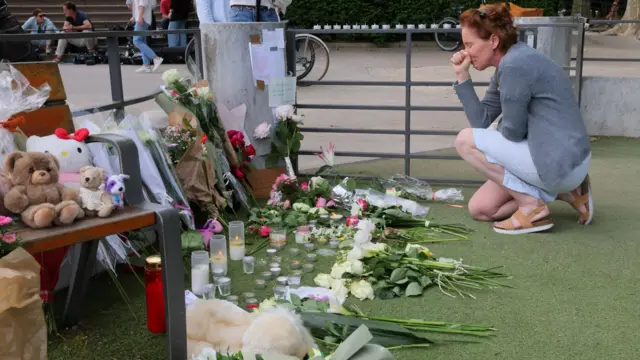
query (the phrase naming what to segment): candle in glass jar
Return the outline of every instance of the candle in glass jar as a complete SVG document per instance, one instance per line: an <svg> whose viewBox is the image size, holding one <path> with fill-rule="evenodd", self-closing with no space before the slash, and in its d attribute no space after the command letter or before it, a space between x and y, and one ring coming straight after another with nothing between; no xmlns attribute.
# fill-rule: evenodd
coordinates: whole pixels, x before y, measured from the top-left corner
<svg viewBox="0 0 640 360"><path fill-rule="evenodd" d="M338 221L342 219L343 219L343 215L334 213L333 212L330 218L333 221Z"/></svg>
<svg viewBox="0 0 640 360"><path fill-rule="evenodd" d="M227 263L227 250L226 237L223 235L215 235L211 237L210 244L211 270L215 273L217 269L223 269L225 276L228 270Z"/></svg>
<svg viewBox="0 0 640 360"><path fill-rule="evenodd" d="M317 255L313 253L308 253L310 254L306 254L306 258L308 262L315 262L317 258Z"/></svg>
<svg viewBox="0 0 640 360"><path fill-rule="evenodd" d="M271 271L263 271L261 274L261 275L264 281L265 280L270 280L272 278L272 274Z"/></svg>
<svg viewBox="0 0 640 360"><path fill-rule="evenodd" d="M191 288L194 295L201 296L206 292L206 285L210 284L210 279L209 281L210 273L209 264L202 265L192 266L191 273Z"/></svg>
<svg viewBox="0 0 640 360"><path fill-rule="evenodd" d="M235 261L242 260L245 255L244 223L241 221L230 221L229 224L229 240L230 238L229 246L230 258Z"/></svg>
<svg viewBox="0 0 640 360"><path fill-rule="evenodd" d="M277 253L277 249L273 248L269 248L271 249L267 249L266 252L269 257L273 257Z"/></svg>
<svg viewBox="0 0 640 360"><path fill-rule="evenodd" d="M279 267L271 267L270 270L272 276L275 277L279 276L281 272L281 268Z"/></svg>
<svg viewBox="0 0 640 360"><path fill-rule="evenodd" d="M276 280L277 284L280 285L285 285L285 287L288 283L288 278L285 276L279 276Z"/></svg>
<svg viewBox="0 0 640 360"><path fill-rule="evenodd" d="M306 226L301 226L296 229L295 236L296 243L302 244L308 242L310 233L309 228Z"/></svg>
<svg viewBox="0 0 640 360"><path fill-rule="evenodd" d="M309 273L313 272L314 266L313 264L304 264L303 266L303 270L305 273Z"/></svg>
<svg viewBox="0 0 640 360"><path fill-rule="evenodd" d="M269 241L271 246L277 249L281 248L285 245L286 245L287 240L286 231L285 229L272 229L271 233L269 235Z"/></svg>
<svg viewBox="0 0 640 360"><path fill-rule="evenodd" d="M308 243L304 244L305 249L308 251L313 251L315 249L315 245L312 243Z"/></svg>
<svg viewBox="0 0 640 360"><path fill-rule="evenodd" d="M335 249L339 247L340 241L338 240L333 239L329 241L329 245L331 249Z"/></svg>
<svg viewBox="0 0 640 360"><path fill-rule="evenodd" d="M301 262L298 260L293 260L290 266L292 270L296 270L300 268L301 266Z"/></svg>
<svg viewBox="0 0 640 360"><path fill-rule="evenodd" d="M263 279L256 279L255 282L255 287L257 290L261 290L265 288L266 284L266 281ZM272 273L268 272L269 277L272 275L270 274Z"/></svg>

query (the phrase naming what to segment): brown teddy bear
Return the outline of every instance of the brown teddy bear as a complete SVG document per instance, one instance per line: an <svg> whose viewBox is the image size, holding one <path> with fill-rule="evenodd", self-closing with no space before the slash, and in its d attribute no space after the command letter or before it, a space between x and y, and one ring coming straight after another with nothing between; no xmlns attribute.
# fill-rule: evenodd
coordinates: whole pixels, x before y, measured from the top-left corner
<svg viewBox="0 0 640 360"><path fill-rule="evenodd" d="M10 191L4 196L4 206L14 214L21 214L21 218L24 223L33 228L45 228L53 224L62 225L71 224L77 219L84 218L84 213L79 204L79 200L77 191L65 187L59 183L59 162L53 155L36 152L14 152L5 158L4 165L4 171L11 184Z"/></svg>
<svg viewBox="0 0 640 360"><path fill-rule="evenodd" d="M112 196L105 191L100 189L104 183L106 178L106 173L104 169L91 166L85 166L80 169L80 183L81 187L79 191L79 196L82 208L88 217L93 217L97 216L102 218L107 217L112 213L116 206L113 201Z"/></svg>

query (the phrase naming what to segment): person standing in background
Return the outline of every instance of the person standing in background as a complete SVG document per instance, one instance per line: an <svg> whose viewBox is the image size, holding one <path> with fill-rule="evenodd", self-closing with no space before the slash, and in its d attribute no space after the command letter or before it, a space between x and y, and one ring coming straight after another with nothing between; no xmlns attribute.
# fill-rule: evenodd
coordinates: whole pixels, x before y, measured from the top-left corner
<svg viewBox="0 0 640 360"><path fill-rule="evenodd" d="M185 29L187 24L189 14L191 7L191 0L171 0L170 10L171 9L170 15L169 30ZM168 34L168 43L169 47L187 47L187 33L182 33L180 34Z"/></svg>
<svg viewBox="0 0 640 360"><path fill-rule="evenodd" d="M195 0L197 16L201 24L217 23L222 22L228 22L230 5L230 0Z"/></svg>
<svg viewBox="0 0 640 360"><path fill-rule="evenodd" d="M56 27L50 19L46 15L42 9L37 8L33 12L33 16L28 19L22 26L25 31L29 31L31 34L50 33L54 33L58 31ZM46 54L51 54L51 44L52 40L32 40L31 43L39 48L46 48Z"/></svg>
<svg viewBox="0 0 640 360"><path fill-rule="evenodd" d="M132 6L133 18L135 22L134 31L143 31L148 30L152 22L152 13L155 6L155 0L132 0ZM143 66L135 72L154 72L162 64L163 59L157 55L149 46L146 42L146 36L141 36L137 35L133 37L133 44L141 51L143 62Z"/></svg>
<svg viewBox="0 0 640 360"><path fill-rule="evenodd" d="M162 17L160 28L164 30L168 29L171 15L171 11L170 7L171 3L171 0L161 0L160 5L160 10Z"/></svg>

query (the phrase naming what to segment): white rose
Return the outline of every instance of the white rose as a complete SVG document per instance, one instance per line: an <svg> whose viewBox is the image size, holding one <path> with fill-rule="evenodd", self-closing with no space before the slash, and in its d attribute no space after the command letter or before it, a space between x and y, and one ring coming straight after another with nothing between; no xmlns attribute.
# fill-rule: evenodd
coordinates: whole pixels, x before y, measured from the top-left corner
<svg viewBox="0 0 640 360"><path fill-rule="evenodd" d="M378 253L386 250L386 245L383 243L368 243L364 245L363 244L364 256L366 258L373 257L377 255Z"/></svg>
<svg viewBox="0 0 640 360"><path fill-rule="evenodd" d="M352 283L349 289L353 296L354 296L360 300L368 299L373 300L375 297L373 289L370 283L364 280Z"/></svg>
<svg viewBox="0 0 640 360"><path fill-rule="evenodd" d="M365 254L365 252L363 248L357 244L355 244L353 248L348 252L347 259L351 261L355 260L359 260L363 258Z"/></svg>
<svg viewBox="0 0 640 360"><path fill-rule="evenodd" d="M364 265L362 261L358 260L350 260L350 267L349 271L351 274L358 275L362 275L364 272Z"/></svg>
<svg viewBox="0 0 640 360"><path fill-rule="evenodd" d="M201 87L197 88L197 95L203 99L211 99L212 95L211 90L208 88L210 87Z"/></svg>
<svg viewBox="0 0 640 360"><path fill-rule="evenodd" d="M334 279L338 279L342 278L342 276L348 269L348 265L345 263L337 263L335 264L334 264L331 270L331 275Z"/></svg>
<svg viewBox="0 0 640 360"><path fill-rule="evenodd" d="M410 251L415 249L418 252L425 250L429 251L428 248L418 244L407 244L406 248L405 249L405 253L409 253Z"/></svg>
<svg viewBox="0 0 640 360"><path fill-rule="evenodd" d="M342 301L348 296L349 292L349 291L345 285L345 283L343 279L334 279L331 285L331 290L332 292L336 297Z"/></svg>
<svg viewBox="0 0 640 360"><path fill-rule="evenodd" d="M363 219L358 222L357 228L363 231L365 231L369 233L372 233L375 229L376 226L375 225L371 220L367 219Z"/></svg>
<svg viewBox="0 0 640 360"><path fill-rule="evenodd" d="M172 69L165 71L162 75L162 79L166 86L171 86L174 82L179 81L181 77L179 71L176 69Z"/></svg>
<svg viewBox="0 0 640 360"><path fill-rule="evenodd" d="M371 242L372 237L371 233L362 230L358 230L355 235L353 239L356 244L358 244L362 245Z"/></svg>
<svg viewBox="0 0 640 360"><path fill-rule="evenodd" d="M319 286L327 289L331 288L331 284L333 280L334 280L332 276L328 274L318 274L314 279L314 283Z"/></svg>
<svg viewBox="0 0 640 360"><path fill-rule="evenodd" d="M217 359L217 356L216 351L209 347L210 348L205 348L201 350L200 354L196 356L194 354L192 357L193 360L213 360Z"/></svg>
<svg viewBox="0 0 640 360"><path fill-rule="evenodd" d="M328 181L320 176L315 176L317 177L312 177L310 180L311 189L315 189L323 185Z"/></svg>
<svg viewBox="0 0 640 360"><path fill-rule="evenodd" d="M260 124L255 128L253 136L256 139L265 139L270 137L270 134L271 124L268 124L265 120L264 122Z"/></svg>
<svg viewBox="0 0 640 360"><path fill-rule="evenodd" d="M352 205L350 215L352 216L356 216L356 217L361 215L361 209L358 203L356 202L355 201Z"/></svg>

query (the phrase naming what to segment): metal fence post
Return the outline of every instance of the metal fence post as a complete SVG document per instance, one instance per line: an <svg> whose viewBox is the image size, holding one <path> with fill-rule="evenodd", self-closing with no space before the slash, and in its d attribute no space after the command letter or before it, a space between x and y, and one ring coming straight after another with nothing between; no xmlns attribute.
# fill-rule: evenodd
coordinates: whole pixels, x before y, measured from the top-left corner
<svg viewBox="0 0 640 360"><path fill-rule="evenodd" d="M107 39L107 52L110 78L112 101L115 102L124 102L124 97L122 79L120 53L118 37L114 36L109 36ZM115 115L117 120L124 118L124 106L117 108Z"/></svg>
<svg viewBox="0 0 640 360"><path fill-rule="evenodd" d="M576 65L575 80L576 84L575 88L577 100L579 105L581 105L582 78L583 72L584 51L585 35L586 29L585 31L586 22L581 22L578 31L578 41L577 48Z"/></svg>
<svg viewBox="0 0 640 360"><path fill-rule="evenodd" d="M405 150L404 154L405 170L404 168L405 175L410 176L411 166L410 160L411 150L411 145L410 141L411 135L410 133L411 129L411 68L412 46L412 33L409 29L406 34L405 53L406 51L406 73L405 96Z"/></svg>

